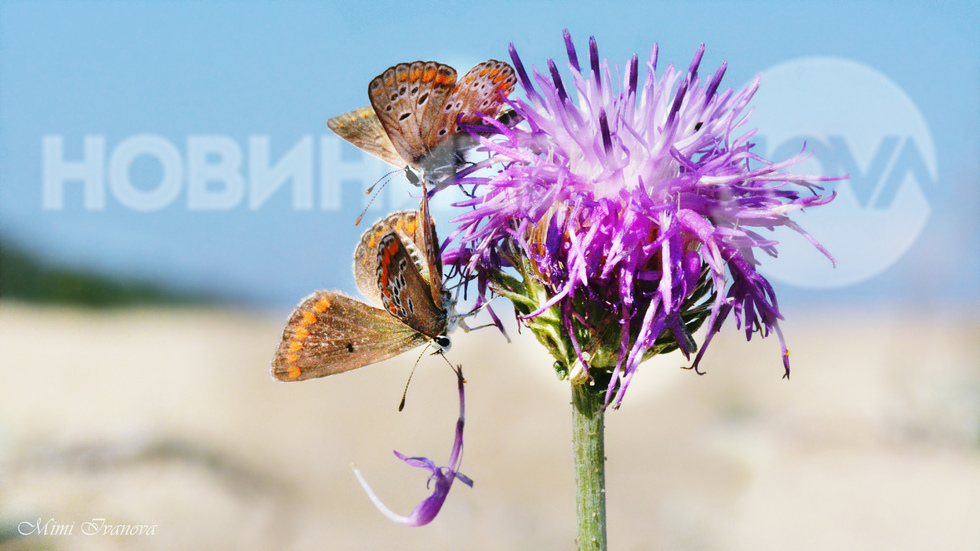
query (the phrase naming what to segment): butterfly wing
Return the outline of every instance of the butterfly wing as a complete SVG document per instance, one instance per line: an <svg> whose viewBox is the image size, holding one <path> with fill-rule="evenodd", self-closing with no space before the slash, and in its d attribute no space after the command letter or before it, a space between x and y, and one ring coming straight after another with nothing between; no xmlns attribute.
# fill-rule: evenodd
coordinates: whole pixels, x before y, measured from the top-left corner
<svg viewBox="0 0 980 551"><path fill-rule="evenodd" d="M460 165L464 163L464 152L477 144L468 133L460 131L458 123L475 124L483 123L477 112L495 118L503 118L504 111L513 112L502 99L513 90L516 80L515 72L509 64L495 60L489 60L475 66L459 81L446 99L442 109L431 118L423 122L422 131L423 141L429 145L429 154L419 161L419 166L424 172L427 180L439 187L452 182Z"/></svg>
<svg viewBox="0 0 980 551"><path fill-rule="evenodd" d="M453 91L454 109L458 108L458 122L470 124L478 124L483 121L476 113L481 113L486 116L497 119L509 107L503 100L511 93L516 83L516 77L514 69L507 63L491 59L477 65L467 73Z"/></svg>
<svg viewBox="0 0 980 551"><path fill-rule="evenodd" d="M358 289L367 298L369 303L378 306L382 305L377 269L379 248L382 238L388 233L396 233L402 241L414 261L423 278L427 281L431 281L425 255L426 248L421 227L418 223L420 213L416 211L400 211L392 214L374 223L363 235L355 251L353 271Z"/></svg>
<svg viewBox="0 0 980 551"><path fill-rule="evenodd" d="M423 179L422 184L422 199L420 203L420 223L416 224L413 238L416 245L421 252L426 265L431 297L435 307L442 311L447 309L443 295L442 274L442 264L440 252L440 246L435 225L430 213L426 186Z"/></svg>
<svg viewBox="0 0 980 551"><path fill-rule="evenodd" d="M455 69L447 65L434 62L418 62L402 63L388 69L369 83L368 91L371 104L395 149L408 165L418 169L418 160L425 156L438 141L424 138L430 136L429 127L446 104L446 99L454 87L457 75Z"/></svg>
<svg viewBox="0 0 980 551"><path fill-rule="evenodd" d="M402 238L395 231L382 237L378 253L378 281L381 294L382 305L389 313L429 338L433 338L445 334L447 327L447 313L441 305L437 306L430 292L431 284L422 274L419 268L420 262L412 256Z"/></svg>
<svg viewBox="0 0 980 551"><path fill-rule="evenodd" d="M327 120L327 126L340 137L361 149L399 168L404 167L405 161L394 147L372 107L365 106L360 108L340 115Z"/></svg>
<svg viewBox="0 0 980 551"><path fill-rule="evenodd" d="M272 373L275 379L285 382L298 381L340 373L391 358L427 342L426 337L383 310L368 305L339 293L319 291L302 301L288 321L272 364Z"/></svg>
<svg viewBox="0 0 980 551"><path fill-rule="evenodd" d="M377 257L380 244L385 235L393 233L398 236L414 263L430 294L435 311L445 311L446 307L442 287L442 265L436 228L429 212L427 199L424 195L418 211L408 211L396 212L377 222L363 234L354 255L354 276L359 289L369 302L378 306L383 306L381 286L379 282ZM423 182L423 194L427 191Z"/></svg>
<svg viewBox="0 0 980 551"><path fill-rule="evenodd" d="M478 124L483 121L476 113L478 112L493 118L499 117L508 106L503 100L513 89L516 82L515 72L509 64L495 60L488 60L475 66L460 79L447 99L446 104L435 126L450 127L450 133L457 133L457 123Z"/></svg>

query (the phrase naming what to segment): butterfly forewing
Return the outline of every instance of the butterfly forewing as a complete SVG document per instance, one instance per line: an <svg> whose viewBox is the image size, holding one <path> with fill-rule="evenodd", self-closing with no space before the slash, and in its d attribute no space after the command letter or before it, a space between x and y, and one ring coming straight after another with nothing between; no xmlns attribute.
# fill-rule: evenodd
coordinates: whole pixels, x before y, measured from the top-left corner
<svg viewBox="0 0 980 551"><path fill-rule="evenodd" d="M327 120L327 126L339 136L350 143L390 164L397 166L404 166L404 159L396 150L371 106L365 106L358 109L340 115Z"/></svg>
<svg viewBox="0 0 980 551"><path fill-rule="evenodd" d="M343 372L391 358L427 342L426 337L383 310L368 305L339 293L319 291L303 301L292 314L285 328L273 362L272 374L278 381L299 381Z"/></svg>
<svg viewBox="0 0 980 551"><path fill-rule="evenodd" d="M417 61L410 63L401 63L390 68L370 82L368 90L370 102L395 149L411 167L418 168L419 159L425 156L431 148L428 135L431 124L445 105L445 100L455 85L456 71L450 66L431 61L427 62Z"/></svg>
<svg viewBox="0 0 980 551"><path fill-rule="evenodd" d="M440 303L438 307L433 299L431 290L432 284L424 278L419 269L418 260L414 258L399 235L393 232L384 236L379 247L377 275L383 307L392 315L426 336L432 338L445 334L447 327L447 314Z"/></svg>

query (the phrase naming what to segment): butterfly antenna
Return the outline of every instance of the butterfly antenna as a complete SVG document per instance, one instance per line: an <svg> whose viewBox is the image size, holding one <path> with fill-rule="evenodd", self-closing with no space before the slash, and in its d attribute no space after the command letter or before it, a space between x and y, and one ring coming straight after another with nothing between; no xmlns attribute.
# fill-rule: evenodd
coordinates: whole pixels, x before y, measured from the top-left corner
<svg viewBox="0 0 980 551"><path fill-rule="evenodd" d="M390 182L393 176L400 171L396 170L386 174L376 182L369 187L364 193L371 194L374 190L376 186L380 183L381 185L376 194L371 197L367 204L358 217L355 222L355 226L360 224L366 212L375 199L386 185ZM405 177L414 185L420 185L420 180L418 175L407 166L404 169Z"/></svg>
<svg viewBox="0 0 980 551"><path fill-rule="evenodd" d="M386 174L368 188L365 193L370 195L380 182L381 186L375 194L371 196L367 204L355 221L355 226L359 225L368 209L384 187L390 181L392 176L399 171L393 171Z"/></svg>
<svg viewBox="0 0 980 551"><path fill-rule="evenodd" d="M404 408L406 403L407 395L407 391L412 378L417 367L422 357L427 349L429 345L427 344L423 349L412 368L404 389L402 398L399 405L398 410L400 413Z"/></svg>

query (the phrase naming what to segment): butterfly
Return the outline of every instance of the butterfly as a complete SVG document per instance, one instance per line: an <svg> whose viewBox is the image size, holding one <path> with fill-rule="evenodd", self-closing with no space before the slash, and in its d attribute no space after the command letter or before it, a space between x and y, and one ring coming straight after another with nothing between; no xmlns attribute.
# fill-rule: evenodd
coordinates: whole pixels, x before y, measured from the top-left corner
<svg viewBox="0 0 980 551"><path fill-rule="evenodd" d="M462 160L462 151L475 144L467 133L460 131L459 123L474 125L484 122L477 113L512 124L517 121L504 99L513 89L516 82L515 72L509 64L495 60L489 60L475 66L457 82L457 72L451 66L431 61L419 61L397 64L373 79L368 85L369 105L327 120L327 126L339 136L363 150L399 168L404 167L411 182L418 185L418 178L411 171L420 171L424 177L437 185L450 182Z"/></svg>
<svg viewBox="0 0 980 551"><path fill-rule="evenodd" d="M357 286L370 304L355 299L338 292L318 291L302 301L289 318L272 364L272 376L279 381L298 381L340 373L385 360L431 341L442 352L450 347L448 332L454 328L459 318L455 313L455 302L442 284L442 267L435 227L429 212L423 185L423 196L419 211L396 212L379 221L364 233L355 251L353 268Z"/></svg>

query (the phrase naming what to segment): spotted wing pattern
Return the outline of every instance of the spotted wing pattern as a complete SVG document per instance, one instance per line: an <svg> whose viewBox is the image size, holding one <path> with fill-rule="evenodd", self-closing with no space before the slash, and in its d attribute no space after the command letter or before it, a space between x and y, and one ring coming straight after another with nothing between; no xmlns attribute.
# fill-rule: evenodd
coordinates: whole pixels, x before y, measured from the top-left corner
<svg viewBox="0 0 980 551"><path fill-rule="evenodd" d="M493 118L499 117L508 106L503 100L513 89L516 83L516 76L512 67L507 63L495 60L488 60L475 66L458 81L446 102L439 119L429 123L439 131L443 128L448 128L448 134L458 133L457 122L469 124L480 124L482 120L477 113ZM423 122L422 135L426 135L427 127Z"/></svg>
<svg viewBox="0 0 980 551"><path fill-rule="evenodd" d="M503 100L514 88L516 78L513 68L505 62L489 60L475 66L458 83L455 68L434 61L401 63L389 68L370 82L368 90L371 105L328 119L328 126L341 137L377 157L399 168L408 167L423 174L424 178L438 186L451 181L463 161L463 152L475 144L468 134L460 131L457 121L474 124L482 122L476 112L496 118L508 126L519 121ZM419 178L410 177L410 181L417 185Z"/></svg>
<svg viewBox="0 0 980 551"><path fill-rule="evenodd" d="M272 365L272 376L279 381L299 381L343 372L391 358L425 343L428 338L385 311L368 305L339 293L319 291L303 301L294 311L286 325Z"/></svg>
<svg viewBox="0 0 980 551"><path fill-rule="evenodd" d="M420 220L420 211L400 211L392 214L378 221L364 233L355 251L353 269L356 283L361 293L367 298L368 302L378 307L382 306L381 293L377 278L378 254L381 241L385 235L393 233L402 240L409 254L415 262L418 270L428 286L432 280L429 275L428 263L425 258L428 247ZM442 284L441 280L435 284Z"/></svg>
<svg viewBox="0 0 980 551"><path fill-rule="evenodd" d="M431 339L443 335L447 328L447 312L434 303L430 289L430 283L423 278L416 261L409 252L401 238L396 233L390 233L383 236L378 251L377 279L383 307L392 315Z"/></svg>
<svg viewBox="0 0 980 551"><path fill-rule="evenodd" d="M431 61L417 61L410 63L400 63L388 69L369 83L368 92L371 105L396 150L411 167L418 168L420 159L424 157L440 142L448 137L449 129L431 129L431 122L440 118L440 113L445 107L447 98L455 86L457 73L451 66Z"/></svg>

